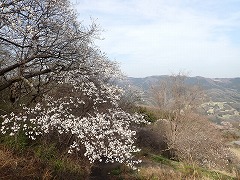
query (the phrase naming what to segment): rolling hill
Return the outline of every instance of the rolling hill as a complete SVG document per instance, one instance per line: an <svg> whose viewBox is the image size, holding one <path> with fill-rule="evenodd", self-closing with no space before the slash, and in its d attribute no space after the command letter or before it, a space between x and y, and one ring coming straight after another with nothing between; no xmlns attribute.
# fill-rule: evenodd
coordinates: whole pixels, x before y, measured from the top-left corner
<svg viewBox="0 0 240 180"><path fill-rule="evenodd" d="M196 77L186 77L186 83L190 85L198 85L204 90L208 100L202 106L201 112L205 114L205 115L209 115L214 122L219 123L223 121L236 122L240 123L240 78L207 78L198 76ZM164 80L170 77L166 75L160 76L151 76L143 78L138 78L128 77L127 81L133 88L143 92L144 95L143 98L146 102L150 102L146 99L149 99L149 95L148 93L151 87L159 83Z"/></svg>

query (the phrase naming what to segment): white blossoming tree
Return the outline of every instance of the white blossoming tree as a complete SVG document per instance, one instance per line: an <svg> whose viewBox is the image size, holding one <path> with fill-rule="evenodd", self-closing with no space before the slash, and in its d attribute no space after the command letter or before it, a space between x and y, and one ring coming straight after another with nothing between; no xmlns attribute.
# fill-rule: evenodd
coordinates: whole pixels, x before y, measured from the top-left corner
<svg viewBox="0 0 240 180"><path fill-rule="evenodd" d="M7 135L16 136L20 133L24 133L29 139L33 140L52 138L67 147L68 153L79 152L83 152L84 156L91 162L99 161L124 163L131 167L140 162L134 159L132 153L140 150L134 146L134 139L136 132L131 129L132 124L145 122L142 116L137 114L130 114L126 112L119 107L119 102L123 93L123 89L113 84L114 80L122 77L121 73L115 63L108 60L94 45L91 38L94 34L95 30L95 25L89 30L85 29L76 22L76 17L69 7L67 1L63 0L44 0L40 1L26 0L13 1L7 0L3 0L0 4L0 40L11 55L1 66L0 75L3 80L0 86L0 91L7 88L13 84L22 82L19 90L23 90L23 84L29 85L31 92L33 88L44 90L44 84L53 79L55 88L45 93L42 100L30 106L26 106L22 103L22 111L14 112L8 114L2 115L1 133Z"/></svg>
<svg viewBox="0 0 240 180"><path fill-rule="evenodd" d="M90 57L94 57L94 53L95 49L92 46L93 40L98 33L97 26L93 23L88 28L79 23L74 12L70 7L69 1L65 0L43 0L39 1L33 0L0 0L0 43L5 52L9 54L8 58L1 59L0 72L0 91L11 88L11 100L14 102L28 94L32 94L34 97L45 93L49 86L45 86L54 80L52 74L52 73L57 74L62 71L66 71L74 67L76 64L83 63Z"/></svg>

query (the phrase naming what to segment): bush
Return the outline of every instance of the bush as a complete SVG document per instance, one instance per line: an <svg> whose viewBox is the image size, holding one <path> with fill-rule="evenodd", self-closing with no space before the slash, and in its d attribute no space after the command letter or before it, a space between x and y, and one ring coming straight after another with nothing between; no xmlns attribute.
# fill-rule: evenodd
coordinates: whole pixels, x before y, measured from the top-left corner
<svg viewBox="0 0 240 180"><path fill-rule="evenodd" d="M201 166L220 169L226 169L231 168L231 166L234 162L234 157L225 144L219 131L206 119L198 115L194 114L190 114L186 115L182 115L178 120L159 120L151 125L141 129L138 134L138 141L140 145L151 148L157 151L163 155L173 159L182 161L193 164L197 164Z"/></svg>
<svg viewBox="0 0 240 180"><path fill-rule="evenodd" d="M14 136L1 135L0 138L0 142L4 144L10 148L18 152L23 152L26 148L29 143L29 140L27 136L22 132L19 133Z"/></svg>
<svg viewBox="0 0 240 180"><path fill-rule="evenodd" d="M167 140L163 133L157 133L156 134L154 124L143 127L138 130L137 137L137 142L138 146L142 149L146 149L148 151L156 153L159 153L165 156L166 157L170 158L173 156L171 156L169 151L168 148Z"/></svg>
<svg viewBox="0 0 240 180"><path fill-rule="evenodd" d="M13 112L0 117L4 118L0 130L2 134L13 136L23 131L30 141L34 141L42 139L46 141L50 141L54 139L63 147L61 148L70 154L77 154L88 158L89 162L101 161L105 158L105 162L115 162L124 163L133 168L141 161L133 159L133 153L141 150L134 146L134 141L136 132L131 129L132 125L146 122L142 116L136 113L131 114L121 109L118 104L124 90L113 84L103 81L103 75L105 75L107 80L108 74L102 74L102 79L82 77L81 70L73 70L63 74L64 79L59 80L59 90L65 90L58 93L55 91L44 96L41 102L37 103L31 107L24 106L22 112L18 113ZM114 65L112 70L114 71Z"/></svg>
<svg viewBox="0 0 240 180"><path fill-rule="evenodd" d="M199 115L193 114L187 114L189 115L182 116L175 133L174 141L172 142L173 146L176 151L176 156L181 160L191 163L195 163L199 165L211 168L226 169L230 168L233 162L234 158L228 147L226 146L220 133L213 124L212 124L206 119Z"/></svg>
<svg viewBox="0 0 240 180"><path fill-rule="evenodd" d="M137 113L138 112L144 115L146 121L151 122L153 122L157 120L158 119L156 115L152 112L146 108L144 107L138 107L137 109Z"/></svg>

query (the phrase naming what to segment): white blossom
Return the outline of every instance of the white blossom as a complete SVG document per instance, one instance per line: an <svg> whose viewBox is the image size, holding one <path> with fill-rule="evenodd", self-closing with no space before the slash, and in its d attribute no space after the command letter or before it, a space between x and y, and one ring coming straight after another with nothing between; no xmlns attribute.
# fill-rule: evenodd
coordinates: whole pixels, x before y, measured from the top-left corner
<svg viewBox="0 0 240 180"><path fill-rule="evenodd" d="M18 116L12 113L8 116L2 116L3 120L1 130L3 134L8 131L7 127L12 126L9 132L11 136L15 135L19 130L23 130L30 139L34 140L39 136L55 130L60 134L70 132L76 138L69 146L68 154L80 150L82 145L84 146L86 151L84 155L88 158L91 163L95 162L97 160L102 162L102 157L106 157L106 162L116 162L125 163L132 168L141 161L133 160L132 152L139 152L138 148L134 146L134 137L136 132L130 129L131 123L139 123L146 122L140 114L133 114L133 115L123 111L118 105L118 100L120 99L122 90L117 86L115 86L100 80L99 79L96 85L93 81L76 76L78 73L76 69L74 72L68 72L64 75L68 80L68 84L73 86L73 88L77 95L72 97L65 97L55 100L54 98L47 95L45 97L45 104L37 103L35 107L30 108L24 107L25 112ZM77 96L79 92L87 92L84 96L85 100L94 102L92 106L93 111L85 116L81 117L75 115L71 107L75 107L77 111L82 106L84 101ZM108 108L103 111L101 109L103 103L107 103Z"/></svg>

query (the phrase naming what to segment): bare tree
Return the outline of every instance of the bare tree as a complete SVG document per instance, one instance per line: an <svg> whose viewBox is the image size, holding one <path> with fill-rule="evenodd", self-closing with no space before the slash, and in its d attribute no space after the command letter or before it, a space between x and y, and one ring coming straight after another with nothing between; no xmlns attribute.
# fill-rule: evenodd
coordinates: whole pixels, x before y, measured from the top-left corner
<svg viewBox="0 0 240 180"><path fill-rule="evenodd" d="M181 117L193 111L203 102L204 97L204 93L199 86L195 85L187 85L186 80L187 76L183 73L179 73L171 76L160 82L157 85L153 86L150 93L151 93L153 100L157 106L163 113L163 118L166 118L170 123L171 130L172 136L171 134L172 139L168 142L170 147L174 147L174 144L178 134L177 134L179 126L182 122L181 122L184 118Z"/></svg>
<svg viewBox="0 0 240 180"><path fill-rule="evenodd" d="M159 108L165 112L165 119L159 120L151 127L151 131L153 139L159 139L165 142L158 142L159 146L163 144L165 145L165 149L159 148L166 154L171 157L192 163L211 167L220 168L229 167L233 157L227 147L225 146L220 133L205 117L198 115L196 109L200 106L204 99L204 93L197 85L186 85L186 78L188 77L181 73L171 76L165 81L160 82L160 85L153 86L151 92L156 104Z"/></svg>
<svg viewBox="0 0 240 180"><path fill-rule="evenodd" d="M230 152L228 148L225 144L223 138L221 134L212 123L211 123L203 116L192 113L189 113L183 116L182 115L174 134L172 127L173 122L165 120L160 120L155 123L151 126L145 129L145 134L147 131L151 133L151 138L152 146L156 147L160 150L162 154L169 157L180 161L207 167L212 168L229 170L234 163L236 163L234 159L234 155Z"/></svg>
<svg viewBox="0 0 240 180"><path fill-rule="evenodd" d="M155 104L159 109L171 112L175 114L175 115L191 110L191 111L195 109L203 102L204 98L204 93L198 85L188 85L186 82L187 76L183 73L179 73L175 75L172 75L164 80L160 81L159 84L152 86L151 91L151 95Z"/></svg>
<svg viewBox="0 0 240 180"><path fill-rule="evenodd" d="M39 1L33 0L2 0L0 3L0 40L1 46L8 55L8 59L4 57L5 55L1 53L0 58L0 79L1 77L0 91L1 91L7 88L14 89L10 92L18 91L18 95L12 100L15 101L17 97L32 92L36 95L46 90L45 84L52 82L54 75L62 71L66 71L78 67L88 59L97 55L96 50L93 46L93 39L97 34L97 27L94 23L88 28L77 22L76 14L71 10L69 2L65 0L43 0Z"/></svg>

